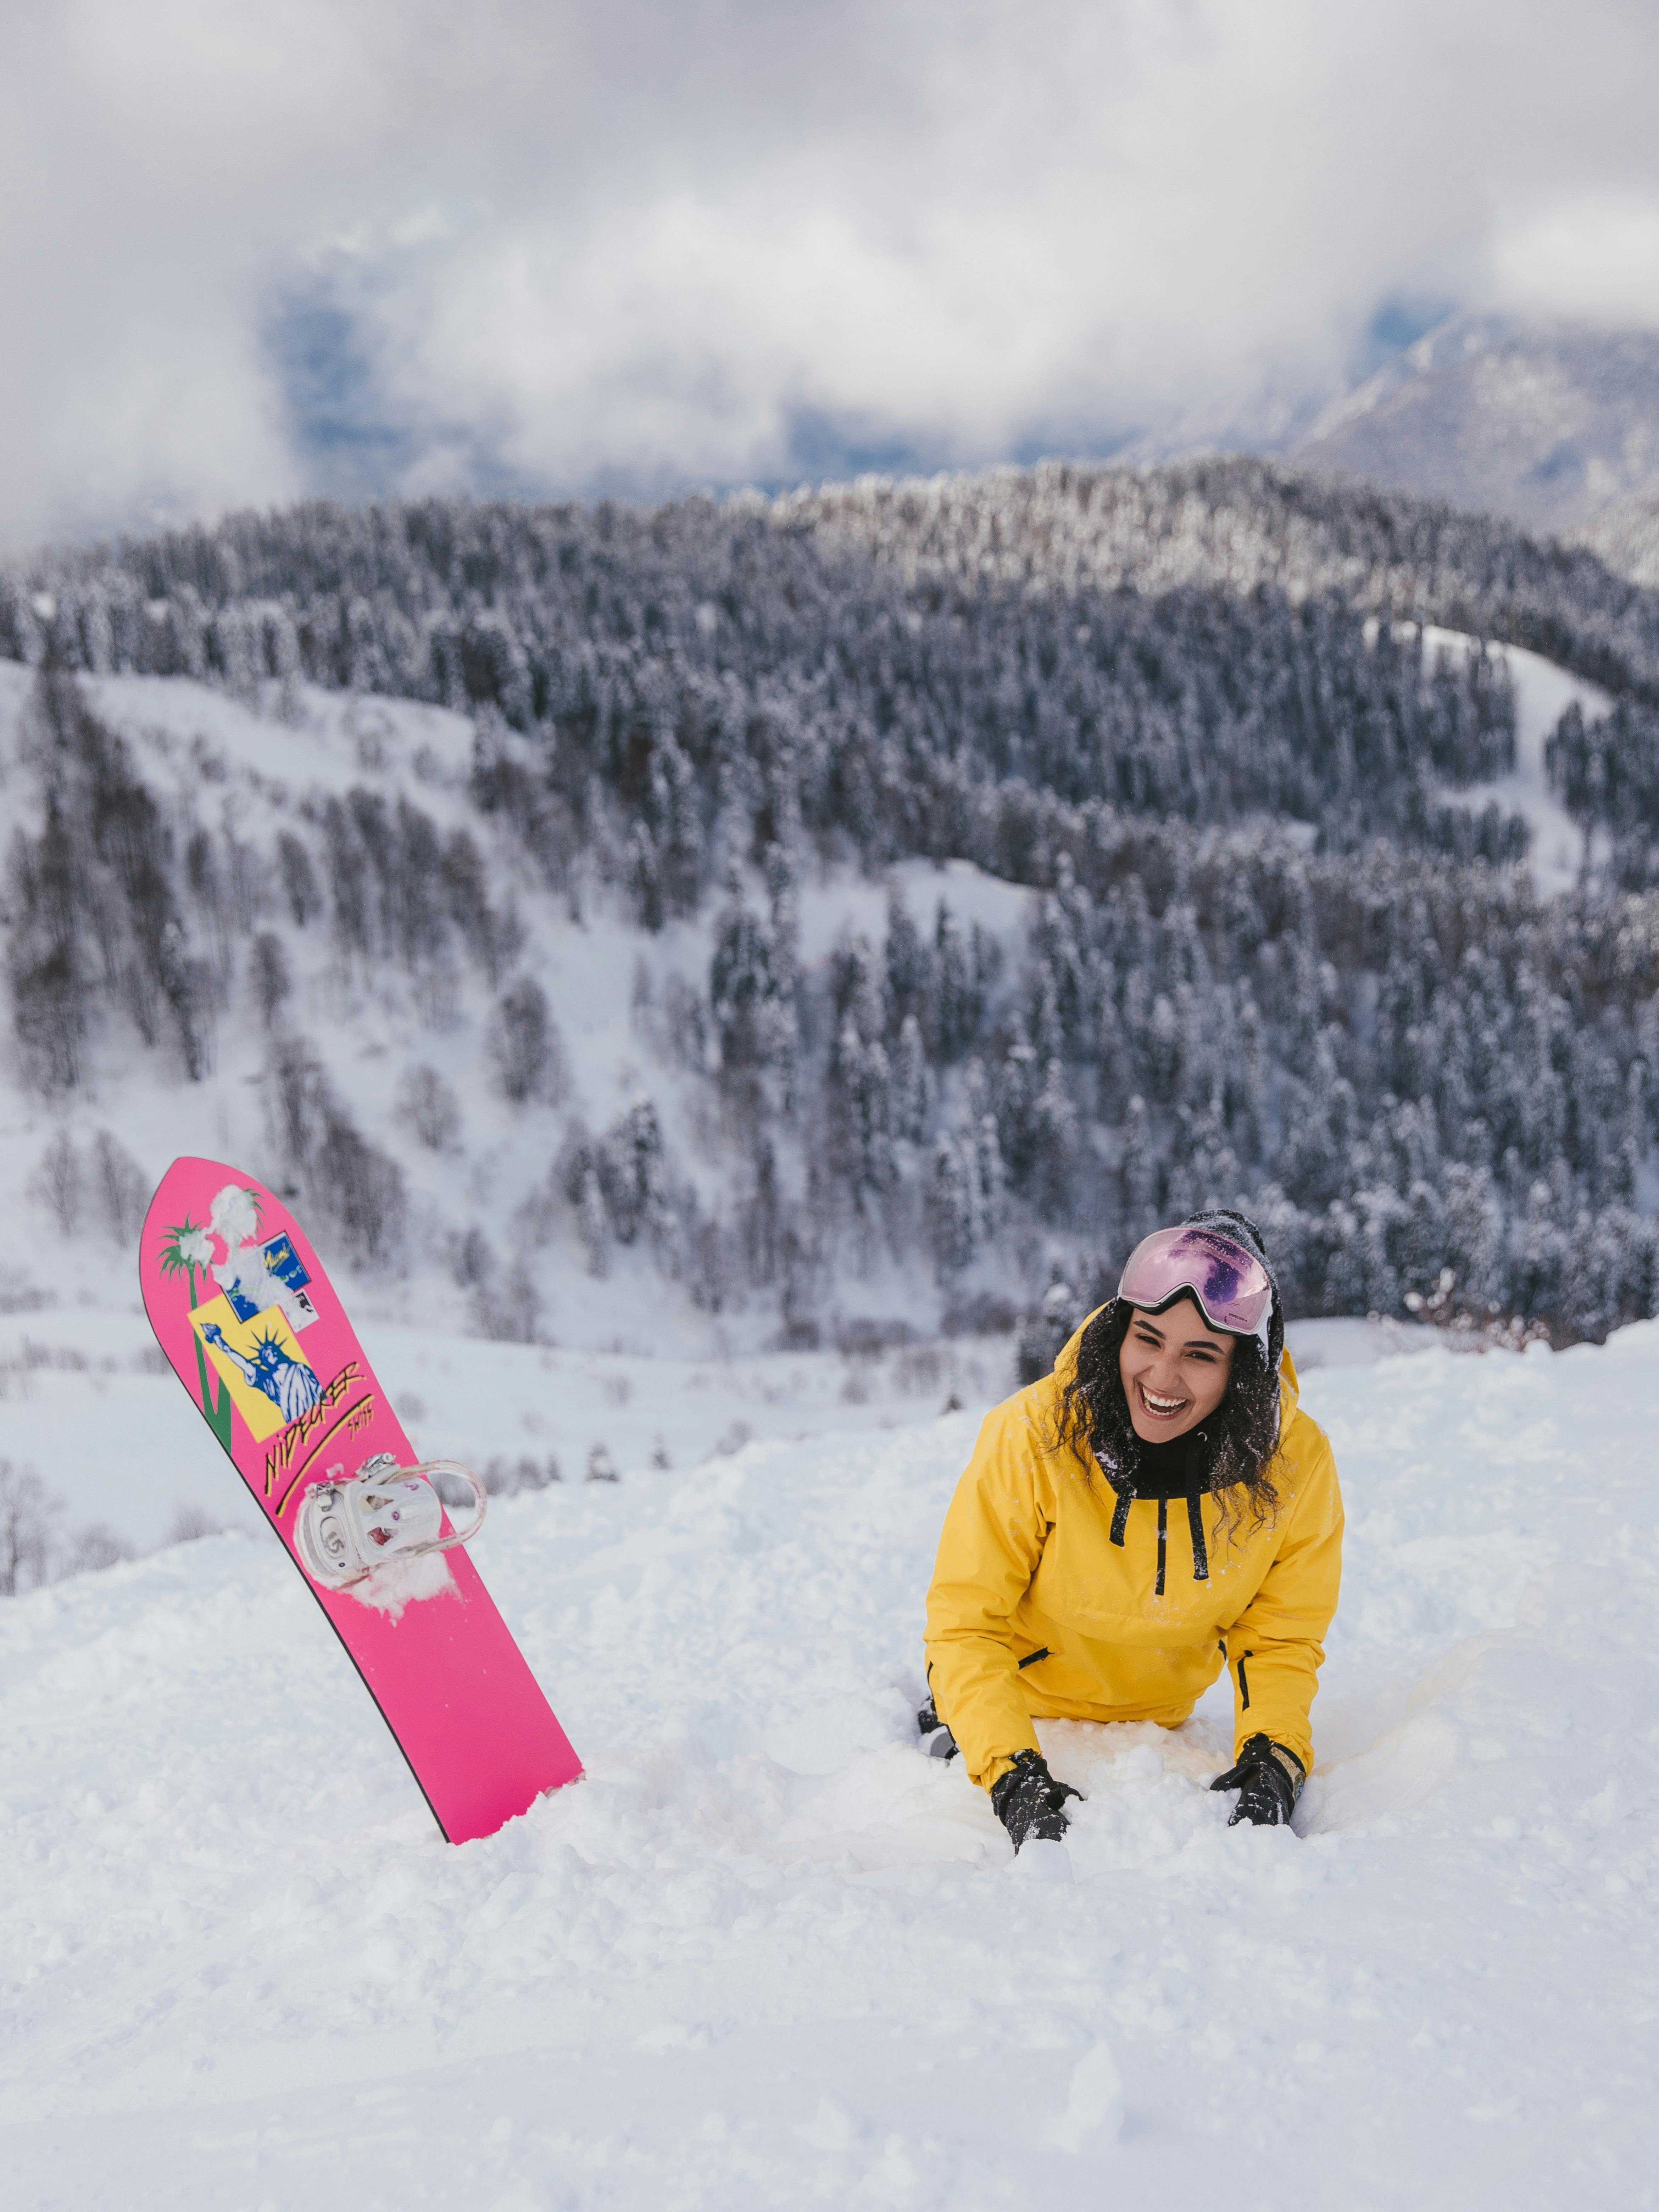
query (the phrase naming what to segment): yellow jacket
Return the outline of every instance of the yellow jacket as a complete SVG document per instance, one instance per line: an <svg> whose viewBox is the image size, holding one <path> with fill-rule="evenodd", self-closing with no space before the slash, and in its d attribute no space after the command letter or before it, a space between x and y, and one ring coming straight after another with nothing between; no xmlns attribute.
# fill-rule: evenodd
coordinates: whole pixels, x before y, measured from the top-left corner
<svg viewBox="0 0 1659 2212"><path fill-rule="evenodd" d="M1121 1545L1110 1540L1116 1496L1094 1460L1055 1442L1062 1382L1074 1367L1081 1329L1061 1352L1054 1372L991 1411L947 1511L927 1601L926 1640L930 1690L975 1781L988 1789L1023 1747L1038 1748L1031 1717L1180 1723L1226 1664L1233 1675L1236 1745L1262 1731L1313 1767L1310 1711L1340 1588L1343 1513L1334 1458L1325 1433L1299 1407L1295 1370L1287 1350L1281 1361L1281 1438L1270 1473L1280 1501L1271 1526L1218 1540L1216 1499L1199 1500L1208 1576L1199 1581L1186 1500L1170 1501L1164 1546L1157 1499L1129 1504Z"/></svg>

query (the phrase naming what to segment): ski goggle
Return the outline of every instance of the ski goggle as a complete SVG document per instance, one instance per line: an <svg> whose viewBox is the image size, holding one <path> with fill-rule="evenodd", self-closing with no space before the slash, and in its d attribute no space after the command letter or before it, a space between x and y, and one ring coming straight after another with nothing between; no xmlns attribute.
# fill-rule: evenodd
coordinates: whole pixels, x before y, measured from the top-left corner
<svg viewBox="0 0 1659 2212"><path fill-rule="evenodd" d="M1192 1294L1212 1328L1242 1336L1256 1336L1267 1352L1273 1297L1272 1282L1262 1262L1236 1240L1210 1228L1189 1225L1156 1231L1136 1247L1124 1267L1117 1296L1135 1307L1155 1310L1181 1292Z"/></svg>

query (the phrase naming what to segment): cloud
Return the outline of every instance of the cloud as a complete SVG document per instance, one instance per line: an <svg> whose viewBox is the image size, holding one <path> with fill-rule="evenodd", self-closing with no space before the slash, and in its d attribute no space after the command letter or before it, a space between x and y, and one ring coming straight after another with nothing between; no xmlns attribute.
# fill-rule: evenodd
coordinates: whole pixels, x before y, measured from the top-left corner
<svg viewBox="0 0 1659 2212"><path fill-rule="evenodd" d="M1498 229L1492 243L1492 264L1497 291L1509 303L1523 310L1541 311L1605 324L1651 326L1659 321L1659 197L1626 190L1594 190L1553 198L1534 210L1516 209Z"/></svg>
<svg viewBox="0 0 1659 2212"><path fill-rule="evenodd" d="M1331 390L1389 299L1429 296L1541 312L1659 322L1659 155L1650 128L1659 22L1622 0L1401 0L1364 12L1303 0L615 0L604 9L550 0L72 0L17 25L0 94L0 536L9 541L334 489L643 489L787 477L865 458L933 466L1062 447L1101 450L1193 410L1217 422Z"/></svg>

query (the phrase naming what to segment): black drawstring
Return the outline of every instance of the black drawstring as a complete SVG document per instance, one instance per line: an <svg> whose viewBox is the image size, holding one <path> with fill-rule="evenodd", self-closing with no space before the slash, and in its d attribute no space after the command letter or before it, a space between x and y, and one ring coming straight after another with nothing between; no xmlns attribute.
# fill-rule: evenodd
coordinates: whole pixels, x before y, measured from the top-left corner
<svg viewBox="0 0 1659 2212"><path fill-rule="evenodd" d="M1133 1489L1127 1486L1116 1492L1115 1509L1110 1528L1110 1542L1121 1548L1125 1544L1129 1507L1133 1501Z"/></svg>
<svg viewBox="0 0 1659 2212"><path fill-rule="evenodd" d="M1194 1495L1188 1499L1189 1523L1194 1559L1194 1579L1199 1583L1208 1580L1207 1555L1200 1499Z"/></svg>
<svg viewBox="0 0 1659 2212"><path fill-rule="evenodd" d="M1194 1562L1194 1580L1201 1583L1210 1579L1200 1499L1193 1495L1187 1499ZM1115 1489L1115 1504L1109 1533L1110 1543L1121 1548L1125 1547L1129 1510L1135 1499L1133 1487ZM1165 1589L1167 1552L1167 1500L1160 1498L1158 1501L1158 1560L1154 1594L1162 1597Z"/></svg>

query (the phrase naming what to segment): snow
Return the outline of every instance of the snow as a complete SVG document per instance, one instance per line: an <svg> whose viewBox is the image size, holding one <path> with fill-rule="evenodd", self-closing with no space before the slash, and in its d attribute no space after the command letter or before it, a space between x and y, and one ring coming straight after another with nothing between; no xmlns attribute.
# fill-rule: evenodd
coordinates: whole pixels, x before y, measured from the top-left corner
<svg viewBox="0 0 1659 2212"><path fill-rule="evenodd" d="M1031 889L993 877L972 862L957 858L939 863L913 858L893 865L882 882L856 879L838 870L803 888L799 899L800 957L808 966L830 956L843 937L862 935L878 945L885 935L890 884L922 931L931 933L939 903L945 902L964 933L975 923L1006 944L1019 942L1032 917L1040 896Z"/></svg>
<svg viewBox="0 0 1659 2212"><path fill-rule="evenodd" d="M1012 1340L1000 1337L903 1345L854 1357L828 1350L696 1357L666 1351L654 1357L485 1340L380 1319L363 1330L373 1363L418 1451L517 1476L521 1461L532 1462L538 1480L552 1458L563 1481L581 1481L596 1451L618 1468L661 1459L679 1471L738 1450L750 1440L899 1425L957 1400L981 1402L1007 1386L1013 1370ZM0 1455L32 1468L64 1501L70 1527L100 1522L143 1550L163 1540L182 1511L212 1522L258 1530L259 1512L231 1481L216 1448L205 1449L201 1414L162 1363L136 1297L129 1310L78 1308L0 1317Z"/></svg>
<svg viewBox="0 0 1659 2212"><path fill-rule="evenodd" d="M1578 703L1587 723L1594 723L1612 711L1611 695L1528 649L1508 644L1489 647L1507 666L1516 697L1516 768L1502 777L1446 791L1446 798L1478 812L1494 801L1504 812L1520 814L1533 833L1528 860L1537 895L1547 898L1577 886L1585 857L1584 832L1550 789L1545 763L1545 744L1569 705ZM1467 634L1424 624L1422 633L1425 653L1464 657L1476 644Z"/></svg>
<svg viewBox="0 0 1659 2212"><path fill-rule="evenodd" d="M266 684L256 705L185 678L124 674L80 679L93 706L113 727L135 737L148 771L184 757L195 774L213 784L246 776L269 793L318 791L342 797L356 784L388 782L433 805L434 793L461 792L473 761L473 726L468 717L429 704L295 685L297 710L282 716L276 684Z"/></svg>
<svg viewBox="0 0 1659 2212"><path fill-rule="evenodd" d="M1286 1334L1299 1376L1322 1368L1370 1365L1380 1359L1433 1347L1439 1340L1430 1328L1375 1316L1304 1319L1290 1323Z"/></svg>
<svg viewBox="0 0 1659 2212"><path fill-rule="evenodd" d="M588 1777L483 1843L447 1848L300 1581L266 1534L225 1534L0 1604L0 1836L9 1877L0 1901L0 2158L9 2206L629 2208L856 2204L963 2208L1154 2201L1161 2206L1651 2206L1652 1912L1659 1794L1651 1407L1659 1324L1640 1323L1595 1348L1328 1364L1306 1376L1306 1402L1332 1433L1350 1510L1346 1581L1315 1720L1321 1759L1291 1832L1230 1829L1207 1782L1226 1759L1229 1714L1212 1697L1184 1729L1044 1727L1055 1770L1082 1788L1064 1884L1017 1878L984 1796L915 1746L922 1599L939 1519L981 1407L889 1428L763 1437L713 1459L657 1470L617 1443L620 1480L497 1500L477 1551L483 1571L587 1764ZM495 1419L492 1377L462 1374L481 1346L459 1343L441 1424ZM635 1367L637 1419L673 1431L684 1398ZM436 1351L367 1332L371 1358L415 1379ZM192 1449L228 1494L234 1479L197 1421ZM121 1368L105 1377L112 1401L144 1382Z"/></svg>

